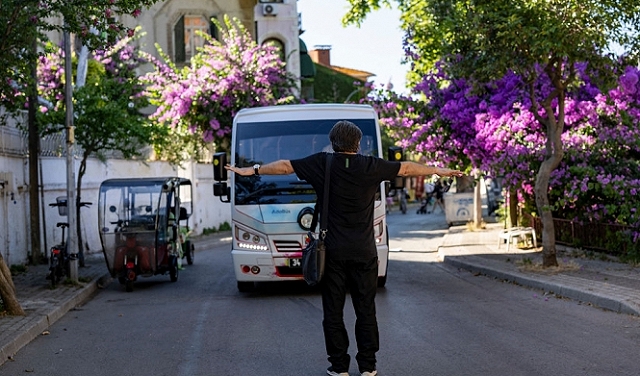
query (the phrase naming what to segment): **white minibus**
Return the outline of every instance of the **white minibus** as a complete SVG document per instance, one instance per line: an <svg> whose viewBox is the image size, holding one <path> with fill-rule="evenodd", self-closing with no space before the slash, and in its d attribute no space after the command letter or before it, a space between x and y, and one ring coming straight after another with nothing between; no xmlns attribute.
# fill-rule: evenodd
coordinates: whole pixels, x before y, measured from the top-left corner
<svg viewBox="0 0 640 376"><path fill-rule="evenodd" d="M225 153L216 153L214 157L214 194L231 205L232 235L231 253L238 289L243 292L251 290L256 282L302 280L300 262L316 200L316 193L308 183L297 178L296 174L280 175L241 176L227 173L223 165L227 163L241 167L263 164L282 159L289 160L302 158L317 152L332 151L328 133L338 120L347 120L353 122L362 130L363 136L360 147L361 154L383 157L377 114L371 106L346 104L301 104L242 109L234 118L232 134L230 161ZM384 287L387 278L388 244L386 217L385 183L381 183L376 200L373 220L379 260L378 287Z"/></svg>

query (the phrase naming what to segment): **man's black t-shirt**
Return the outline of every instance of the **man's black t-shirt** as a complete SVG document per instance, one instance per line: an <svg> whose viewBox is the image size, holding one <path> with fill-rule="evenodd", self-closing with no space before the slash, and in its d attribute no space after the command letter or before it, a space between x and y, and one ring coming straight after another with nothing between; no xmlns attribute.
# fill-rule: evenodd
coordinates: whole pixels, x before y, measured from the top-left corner
<svg viewBox="0 0 640 376"><path fill-rule="evenodd" d="M369 259L377 255L373 225L373 218L375 199L375 195L382 181L391 180L397 176L400 168L400 162L391 162L379 158L357 154L334 153L330 173L329 212L328 217L328 231L325 241L329 258L344 260L364 260ZM318 153L302 159L291 160L291 164L298 178L305 180L313 186L318 196L318 209L321 210L324 186L324 176L327 153Z"/></svg>

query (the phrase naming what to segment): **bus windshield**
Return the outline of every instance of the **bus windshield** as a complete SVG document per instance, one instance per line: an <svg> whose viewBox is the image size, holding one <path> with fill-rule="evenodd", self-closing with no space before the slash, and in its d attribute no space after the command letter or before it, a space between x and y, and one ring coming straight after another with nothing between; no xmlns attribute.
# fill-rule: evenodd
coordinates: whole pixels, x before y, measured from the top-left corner
<svg viewBox="0 0 640 376"><path fill-rule="evenodd" d="M263 165L267 163L283 159L287 160L298 159L320 152L332 152L328 134L338 120L308 120L244 123L236 123L235 165L239 167L252 166L257 163ZM311 186L305 182L298 179L295 174L283 176L235 176L235 192L234 199L235 205L305 203L314 203L316 199L315 192ZM363 133L359 153L366 155L378 156L378 147L376 123L374 119L346 119L357 125Z"/></svg>

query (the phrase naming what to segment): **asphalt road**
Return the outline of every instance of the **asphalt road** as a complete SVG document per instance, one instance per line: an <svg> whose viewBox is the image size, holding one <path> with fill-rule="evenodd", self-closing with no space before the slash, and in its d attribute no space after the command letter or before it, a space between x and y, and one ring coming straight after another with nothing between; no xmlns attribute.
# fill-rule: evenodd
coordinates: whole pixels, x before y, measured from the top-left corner
<svg viewBox="0 0 640 376"><path fill-rule="evenodd" d="M327 366L321 327L321 303L318 291L300 283L261 284L253 293L238 293L233 275L228 245L198 250L194 264L181 273L178 282L170 283L168 275L140 279L129 294L116 281L110 284L82 307L70 312L51 327L50 333L39 337L15 355L15 360L0 367L0 375L95 376L131 375L204 376L266 375L281 376L322 376ZM509 375L634 375L638 374L637 357L640 340L640 318L607 312L572 301L542 296L539 292L455 269L435 261L437 247L447 227L442 214L426 216L410 211L405 215L392 211L389 216L392 252L387 287L379 290L377 302L381 341L378 369L381 376L419 375ZM351 354L356 355L353 331L354 315L347 301L345 316L352 340ZM350 375L358 374L354 360Z"/></svg>

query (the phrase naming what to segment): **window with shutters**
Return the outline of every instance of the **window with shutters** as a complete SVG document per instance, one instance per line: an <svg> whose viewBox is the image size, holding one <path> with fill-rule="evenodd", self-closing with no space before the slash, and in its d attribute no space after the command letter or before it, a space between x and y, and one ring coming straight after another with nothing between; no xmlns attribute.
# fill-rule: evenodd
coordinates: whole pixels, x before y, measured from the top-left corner
<svg viewBox="0 0 640 376"><path fill-rule="evenodd" d="M276 48L278 55L282 61L286 63L286 53L284 44L280 39L274 38L267 38L263 43L263 45L272 46Z"/></svg>
<svg viewBox="0 0 640 376"><path fill-rule="evenodd" d="M175 48L174 55L174 61L177 63L184 63L189 62L192 57L197 53L197 49L203 46L205 42L204 38L197 32L199 31L217 37L217 33L213 24L206 18L200 15L183 15L174 26L174 44Z"/></svg>

